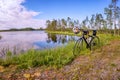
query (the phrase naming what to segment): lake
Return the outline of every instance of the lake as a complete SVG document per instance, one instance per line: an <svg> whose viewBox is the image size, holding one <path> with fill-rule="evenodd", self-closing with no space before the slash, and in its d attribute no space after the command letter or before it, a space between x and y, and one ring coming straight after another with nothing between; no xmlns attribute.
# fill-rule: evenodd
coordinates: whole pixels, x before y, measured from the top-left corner
<svg viewBox="0 0 120 80"><path fill-rule="evenodd" d="M12 32L0 32L0 34L2 37L0 40L0 57L4 55L5 55L6 51L10 51L9 50L13 52L15 54L23 52L28 50L32 48L33 49L39 50L52 48L65 45L70 41L72 41L76 39L78 39L78 37L76 36L63 35L57 34L51 34L47 33L44 31L14 31Z"/></svg>

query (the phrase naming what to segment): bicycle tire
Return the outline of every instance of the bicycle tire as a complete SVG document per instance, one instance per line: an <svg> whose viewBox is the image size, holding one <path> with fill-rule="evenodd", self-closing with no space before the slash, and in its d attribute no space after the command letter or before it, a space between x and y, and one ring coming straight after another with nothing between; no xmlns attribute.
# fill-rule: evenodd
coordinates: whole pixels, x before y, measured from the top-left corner
<svg viewBox="0 0 120 80"><path fill-rule="evenodd" d="M90 43L90 50L94 50L99 47L100 47L100 40L98 36L92 36L92 39Z"/></svg>
<svg viewBox="0 0 120 80"><path fill-rule="evenodd" d="M76 56L79 54L82 49L83 45L83 39L81 38L77 40L73 49L73 55Z"/></svg>

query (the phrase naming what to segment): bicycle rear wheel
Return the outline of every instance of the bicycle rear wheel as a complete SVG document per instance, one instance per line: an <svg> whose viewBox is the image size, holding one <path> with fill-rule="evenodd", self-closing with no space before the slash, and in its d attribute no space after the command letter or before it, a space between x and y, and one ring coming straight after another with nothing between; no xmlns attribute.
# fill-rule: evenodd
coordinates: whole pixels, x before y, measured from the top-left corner
<svg viewBox="0 0 120 80"><path fill-rule="evenodd" d="M82 49L83 45L83 39L81 38L77 40L73 49L73 55L75 56L79 54Z"/></svg>
<svg viewBox="0 0 120 80"><path fill-rule="evenodd" d="M100 41L99 37L95 36L92 36L92 39L90 43L90 50L95 50L95 49L100 47Z"/></svg>

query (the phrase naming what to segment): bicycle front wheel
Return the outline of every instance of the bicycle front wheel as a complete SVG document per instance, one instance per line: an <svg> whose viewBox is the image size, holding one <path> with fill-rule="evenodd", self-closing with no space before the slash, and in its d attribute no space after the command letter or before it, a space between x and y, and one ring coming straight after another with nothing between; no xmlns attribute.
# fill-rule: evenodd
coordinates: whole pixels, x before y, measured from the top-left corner
<svg viewBox="0 0 120 80"><path fill-rule="evenodd" d="M95 36L93 36L93 38L91 42L90 43L90 48L91 50L95 50L95 49L100 47L100 42L99 37Z"/></svg>
<svg viewBox="0 0 120 80"><path fill-rule="evenodd" d="M77 40L73 49L73 55L75 56L79 54L82 49L83 45L83 39L81 38Z"/></svg>

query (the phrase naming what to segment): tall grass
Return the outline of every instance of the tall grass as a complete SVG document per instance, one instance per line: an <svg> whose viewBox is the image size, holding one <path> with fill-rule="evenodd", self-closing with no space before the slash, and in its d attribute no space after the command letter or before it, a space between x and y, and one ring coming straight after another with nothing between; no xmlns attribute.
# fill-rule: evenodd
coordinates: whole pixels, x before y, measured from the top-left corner
<svg viewBox="0 0 120 80"><path fill-rule="evenodd" d="M21 54L11 57L11 55L6 56L6 57L5 59L1 59L0 61L0 65L7 66L12 65L10 64L14 65L17 65L19 69L20 68L27 68L39 66L44 66L42 65L49 66L53 66L59 68L57 67L61 67L67 64L73 60L74 58L73 53L72 55L72 51L74 43L72 42L70 43L66 46L56 48L47 50L35 51L37 50L32 49L23 54ZM7 53L7 54L11 54L9 53L11 52Z"/></svg>
<svg viewBox="0 0 120 80"><path fill-rule="evenodd" d="M38 50L40 51L32 49L28 51L25 53L24 53L17 55L12 56L11 54L12 54L9 50L9 53L8 51L6 56L5 59L0 59L0 65L7 67L7 66L11 65L15 65L19 68L30 68L40 66L46 66L59 68L72 62L73 59L74 61L75 57L74 55L73 57L73 47L75 43L76 42L69 42L68 45L64 46L51 49L45 50ZM110 41L114 39L120 39L120 37L116 36L112 36L108 34L100 34L98 35L100 38L100 42L101 46L108 44L109 44ZM85 48L80 52L81 53L77 56L81 55L90 54L90 50L89 50Z"/></svg>

